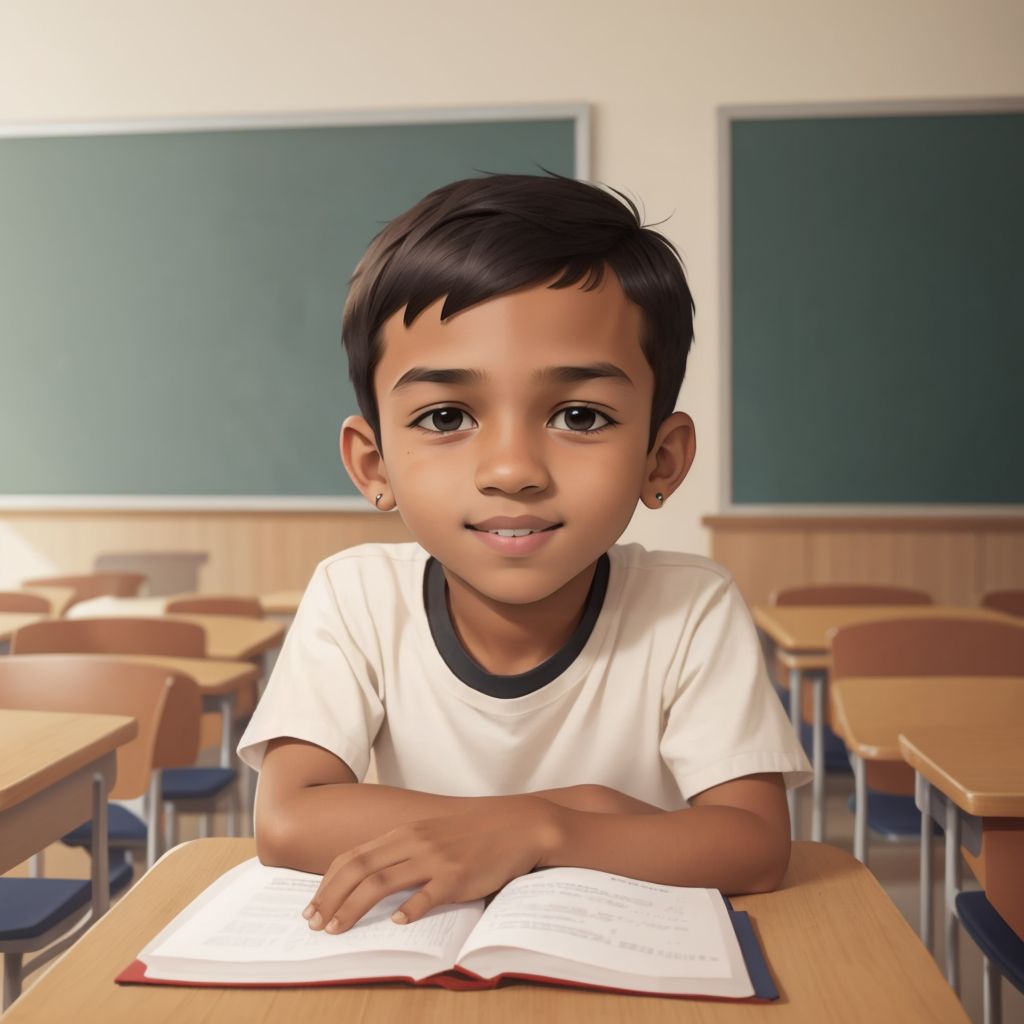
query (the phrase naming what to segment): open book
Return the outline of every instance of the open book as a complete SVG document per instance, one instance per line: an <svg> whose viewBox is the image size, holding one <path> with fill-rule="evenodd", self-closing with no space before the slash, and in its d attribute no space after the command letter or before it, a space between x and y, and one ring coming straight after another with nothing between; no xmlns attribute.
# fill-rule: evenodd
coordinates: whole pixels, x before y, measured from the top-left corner
<svg viewBox="0 0 1024 1024"><path fill-rule="evenodd" d="M310 930L301 913L319 885L320 875L264 866L255 857L226 872L165 927L116 980L125 983L271 987L399 981L457 989L493 988L503 979L515 978L623 992L670 996L760 1000L778 998L747 916L733 911L717 890L668 886L583 868L562 867L539 870L512 880L489 900L445 905L410 924L396 925L389 918L414 889L384 898L349 931L334 935Z"/></svg>

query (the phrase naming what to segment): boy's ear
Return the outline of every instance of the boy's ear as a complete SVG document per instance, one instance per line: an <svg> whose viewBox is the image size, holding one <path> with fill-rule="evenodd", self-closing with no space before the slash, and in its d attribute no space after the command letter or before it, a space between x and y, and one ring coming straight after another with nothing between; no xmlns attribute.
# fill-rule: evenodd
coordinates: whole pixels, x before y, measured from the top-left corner
<svg viewBox="0 0 1024 1024"><path fill-rule="evenodd" d="M392 502L385 463L377 447L373 431L366 419L361 416L348 416L342 424L339 442L341 460L352 481L367 500L378 508L382 507L374 502L378 494L385 494L384 509Z"/></svg>
<svg viewBox="0 0 1024 1024"><path fill-rule="evenodd" d="M691 417L683 412L673 412L662 424L657 433L654 444L648 457L646 483L641 497L647 507L655 509L662 507L663 503L654 496L659 493L666 500L682 482L692 465L696 452L695 426Z"/></svg>

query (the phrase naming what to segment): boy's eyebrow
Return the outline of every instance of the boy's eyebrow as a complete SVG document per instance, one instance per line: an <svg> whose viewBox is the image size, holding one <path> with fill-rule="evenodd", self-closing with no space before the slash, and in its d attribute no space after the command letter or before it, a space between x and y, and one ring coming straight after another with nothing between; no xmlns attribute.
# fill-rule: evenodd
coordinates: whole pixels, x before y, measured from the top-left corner
<svg viewBox="0 0 1024 1024"><path fill-rule="evenodd" d="M555 366L542 368L535 371L532 376L536 383L547 383L572 384L594 379L610 379L634 387L633 382L621 368L607 361L592 364L575 366ZM416 383L426 382L464 386L485 383L488 378L484 372L475 369L413 367L402 375L392 389L392 393Z"/></svg>

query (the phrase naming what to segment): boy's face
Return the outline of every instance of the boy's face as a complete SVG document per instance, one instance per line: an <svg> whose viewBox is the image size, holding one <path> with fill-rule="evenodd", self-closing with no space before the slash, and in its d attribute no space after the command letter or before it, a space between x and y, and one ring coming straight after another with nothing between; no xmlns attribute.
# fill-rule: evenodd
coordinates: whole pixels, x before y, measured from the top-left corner
<svg viewBox="0 0 1024 1024"><path fill-rule="evenodd" d="M599 289L532 287L482 302L440 323L441 298L405 328L400 310L382 328L382 355L374 377L384 458L379 470L403 519L416 540L450 572L493 601L518 605L543 600L583 572L617 541L630 521L640 495L672 489L650 483L659 448L646 455L655 378L640 346L642 311L626 299L616 276L608 270ZM552 529L521 539L499 539L475 527L495 517L534 520L520 526ZM447 381L410 379L440 370L449 371ZM358 481L343 434L343 456L351 474Z"/></svg>

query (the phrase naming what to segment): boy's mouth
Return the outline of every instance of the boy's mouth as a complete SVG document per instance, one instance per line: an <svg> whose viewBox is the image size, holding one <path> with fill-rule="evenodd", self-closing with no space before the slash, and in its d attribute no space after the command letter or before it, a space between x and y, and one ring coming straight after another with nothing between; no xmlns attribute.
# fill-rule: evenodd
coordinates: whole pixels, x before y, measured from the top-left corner
<svg viewBox="0 0 1024 1024"><path fill-rule="evenodd" d="M542 532L547 532L561 527L562 523L552 523L532 517L495 517L476 524L466 524L466 528L479 532L484 532L503 537L520 537Z"/></svg>

